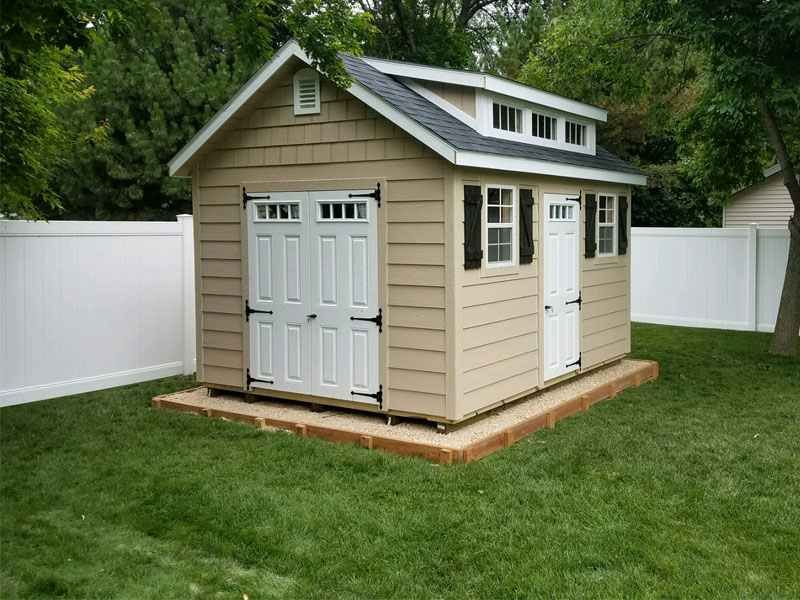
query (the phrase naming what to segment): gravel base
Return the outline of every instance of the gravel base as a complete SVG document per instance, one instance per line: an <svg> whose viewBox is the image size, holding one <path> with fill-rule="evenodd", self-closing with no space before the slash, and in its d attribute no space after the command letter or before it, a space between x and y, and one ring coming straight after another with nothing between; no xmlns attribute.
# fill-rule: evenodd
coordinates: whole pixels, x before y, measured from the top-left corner
<svg viewBox="0 0 800 600"><path fill-rule="evenodd" d="M648 363L632 360L624 360L617 364L596 370L552 389L547 389L477 421L446 434L438 433L434 423L426 421L404 421L392 427L386 424L386 416L331 407L323 412L316 413L311 411L308 405L271 399L249 403L242 401L241 396L229 395L209 397L205 388L169 395L168 399L198 406L260 417L266 417L300 423L319 425L401 440L438 445L458 449L543 412L603 384L636 371Z"/></svg>

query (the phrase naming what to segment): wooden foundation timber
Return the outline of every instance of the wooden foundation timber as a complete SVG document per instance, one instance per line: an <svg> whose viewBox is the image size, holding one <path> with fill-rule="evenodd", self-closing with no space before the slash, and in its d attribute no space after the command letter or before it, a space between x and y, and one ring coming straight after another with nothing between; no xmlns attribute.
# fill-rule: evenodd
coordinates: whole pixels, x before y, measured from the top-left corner
<svg viewBox="0 0 800 600"><path fill-rule="evenodd" d="M368 449L378 449L405 457L418 456L439 464L448 466L478 460L504 447L510 446L524 437L544 427L555 427L557 421L575 413L588 410L591 405L606 399L613 398L620 392L630 387L635 387L658 377L658 363L651 361L643 361L645 365L632 373L617 378L611 382L605 383L545 411L461 448L457 448L416 442L354 431L221 410L198 406L176 400L175 396L184 392L158 396L152 399L152 407L216 417L250 424L262 429L270 427L294 432L302 437L314 437L333 442L358 445Z"/></svg>

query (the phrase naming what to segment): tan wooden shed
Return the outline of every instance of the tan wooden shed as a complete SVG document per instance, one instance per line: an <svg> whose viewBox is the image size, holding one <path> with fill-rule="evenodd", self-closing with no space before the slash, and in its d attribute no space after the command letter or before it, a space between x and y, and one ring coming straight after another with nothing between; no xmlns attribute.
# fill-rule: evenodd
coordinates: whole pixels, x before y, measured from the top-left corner
<svg viewBox="0 0 800 600"><path fill-rule="evenodd" d="M170 174L192 178L197 276L197 376L207 387L455 423L625 356L630 350L630 262L628 250L630 185L645 184L642 173L595 144L595 124L606 120L605 110L491 75L376 59L342 56L353 84L339 90L316 71L295 41L284 46L171 161Z"/></svg>

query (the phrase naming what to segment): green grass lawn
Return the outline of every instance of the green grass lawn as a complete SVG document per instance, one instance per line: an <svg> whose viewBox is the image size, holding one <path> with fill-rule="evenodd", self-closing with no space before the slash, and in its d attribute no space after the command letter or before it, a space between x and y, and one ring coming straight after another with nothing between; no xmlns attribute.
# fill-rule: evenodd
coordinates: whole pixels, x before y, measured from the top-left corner
<svg viewBox="0 0 800 600"><path fill-rule="evenodd" d="M0 592L3 597L142 598L386 598L800 598L800 360L767 356L769 336L762 334L634 325L634 356L660 361L660 379L601 403L475 463L450 467L278 432L261 432L245 425L148 408L151 396L195 385L191 378L180 377L0 410L1 455Z"/></svg>

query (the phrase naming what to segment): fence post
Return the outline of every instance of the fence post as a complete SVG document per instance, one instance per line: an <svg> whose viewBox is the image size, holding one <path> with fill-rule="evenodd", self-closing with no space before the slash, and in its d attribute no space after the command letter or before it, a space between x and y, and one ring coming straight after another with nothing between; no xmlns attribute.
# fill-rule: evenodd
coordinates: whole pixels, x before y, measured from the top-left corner
<svg viewBox="0 0 800 600"><path fill-rule="evenodd" d="M750 223L748 226L748 257L747 261L748 277L748 287L747 291L748 295L748 330L752 331L756 331L757 327L757 267L758 259L757 255L758 249L758 223Z"/></svg>
<svg viewBox="0 0 800 600"><path fill-rule="evenodd" d="M195 305L194 262L193 217L188 214L177 215L177 220L181 224L182 250L182 347L183 373L187 375L195 372Z"/></svg>

